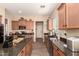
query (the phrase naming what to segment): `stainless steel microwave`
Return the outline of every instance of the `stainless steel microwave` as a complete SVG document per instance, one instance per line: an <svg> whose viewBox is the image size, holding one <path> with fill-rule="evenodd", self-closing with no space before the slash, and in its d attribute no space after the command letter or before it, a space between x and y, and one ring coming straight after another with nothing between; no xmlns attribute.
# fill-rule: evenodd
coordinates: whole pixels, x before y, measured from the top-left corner
<svg viewBox="0 0 79 59"><path fill-rule="evenodd" d="M79 37L69 37L71 38L67 38L67 46L70 50L75 51L79 51Z"/></svg>

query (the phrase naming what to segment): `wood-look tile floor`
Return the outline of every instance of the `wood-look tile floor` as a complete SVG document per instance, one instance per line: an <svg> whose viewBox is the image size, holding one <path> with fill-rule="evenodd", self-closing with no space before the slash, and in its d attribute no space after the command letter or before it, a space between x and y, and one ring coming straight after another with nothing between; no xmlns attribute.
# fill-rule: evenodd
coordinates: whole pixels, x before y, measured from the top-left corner
<svg viewBox="0 0 79 59"><path fill-rule="evenodd" d="M49 56L49 54L45 45L43 42L35 42L37 43L33 43L33 48L31 56Z"/></svg>

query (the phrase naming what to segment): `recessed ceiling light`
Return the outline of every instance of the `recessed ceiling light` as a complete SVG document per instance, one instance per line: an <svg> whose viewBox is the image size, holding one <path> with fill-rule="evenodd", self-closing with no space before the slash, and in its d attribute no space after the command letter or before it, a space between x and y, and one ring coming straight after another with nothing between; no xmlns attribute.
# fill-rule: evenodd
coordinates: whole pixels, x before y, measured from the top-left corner
<svg viewBox="0 0 79 59"><path fill-rule="evenodd" d="M17 12L20 14L23 12L20 10Z"/></svg>

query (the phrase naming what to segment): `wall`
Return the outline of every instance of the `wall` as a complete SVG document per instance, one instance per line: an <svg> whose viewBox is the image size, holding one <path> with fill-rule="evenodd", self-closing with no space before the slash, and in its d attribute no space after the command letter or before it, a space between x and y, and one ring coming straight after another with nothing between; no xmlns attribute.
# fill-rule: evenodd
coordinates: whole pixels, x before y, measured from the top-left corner
<svg viewBox="0 0 79 59"><path fill-rule="evenodd" d="M4 25L5 17L5 8L1 7L0 8L0 15L2 15L2 22Z"/></svg>
<svg viewBox="0 0 79 59"><path fill-rule="evenodd" d="M61 37L67 38L66 37L64 34L65 33L69 34L70 32L69 30L68 32L65 30L61 30L57 29L59 28L58 24L59 25L58 21L59 23L58 15L58 11L56 9L58 8L56 8L51 17L53 17L52 21L53 19L53 30L54 28L53 32L55 32L57 34L58 38ZM58 6L59 6L59 5L58 4Z"/></svg>
<svg viewBox="0 0 79 59"><path fill-rule="evenodd" d="M5 34L8 35L9 35L9 34L11 31L11 26L12 14L10 13L6 10L5 11L5 17L7 20L7 24L5 26Z"/></svg>
<svg viewBox="0 0 79 59"><path fill-rule="evenodd" d="M53 19L53 32L55 32L56 33L58 37L63 36L64 38L63 32L66 32L63 30L58 30L59 26L58 25L58 20L59 22L58 17L58 12L59 11L55 10L52 15L51 17L53 17L52 21Z"/></svg>

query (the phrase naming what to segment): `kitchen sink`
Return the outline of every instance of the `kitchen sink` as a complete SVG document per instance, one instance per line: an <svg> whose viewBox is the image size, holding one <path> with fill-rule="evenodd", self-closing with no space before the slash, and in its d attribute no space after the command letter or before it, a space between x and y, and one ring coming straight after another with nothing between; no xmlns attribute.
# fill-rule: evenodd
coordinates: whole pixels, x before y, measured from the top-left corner
<svg viewBox="0 0 79 59"><path fill-rule="evenodd" d="M61 41L65 44L67 44L67 39L65 38L60 37L60 41Z"/></svg>

